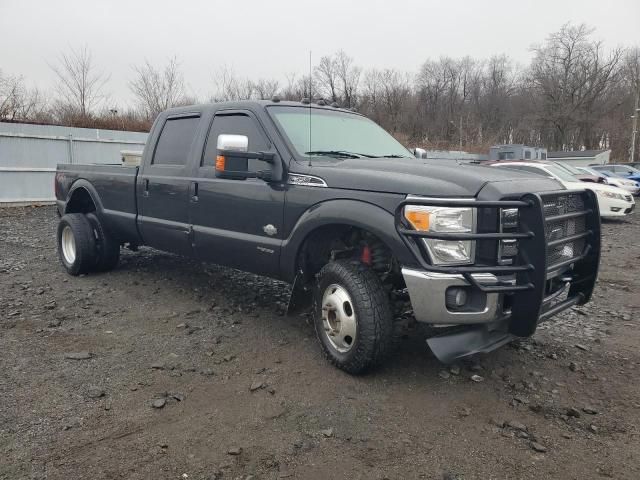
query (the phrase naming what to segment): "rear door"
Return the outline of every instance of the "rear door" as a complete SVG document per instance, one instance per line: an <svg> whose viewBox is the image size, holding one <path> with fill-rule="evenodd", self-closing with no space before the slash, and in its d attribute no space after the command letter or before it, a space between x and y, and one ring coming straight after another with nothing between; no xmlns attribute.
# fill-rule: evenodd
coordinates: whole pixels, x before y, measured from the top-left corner
<svg viewBox="0 0 640 480"><path fill-rule="evenodd" d="M222 134L246 135L249 141L248 148L252 152L262 151L276 154L275 162L282 162L279 155L256 116L252 112L244 110L227 110L214 114L201 158L196 181L191 191L197 191L196 200L191 202L191 216L194 232L194 246L197 257L203 260L265 275L277 275L283 228L284 188L282 183L270 183L254 178L240 180L216 178L215 169L218 136ZM270 164L259 160L249 160L250 171L269 170Z"/></svg>
<svg viewBox="0 0 640 480"><path fill-rule="evenodd" d="M191 227L189 219L189 191L192 166L189 160L192 156L197 131L201 115L191 113L170 116L165 119L151 157L145 165L138 177L139 223L145 244L162 250L190 256L193 251L191 245Z"/></svg>

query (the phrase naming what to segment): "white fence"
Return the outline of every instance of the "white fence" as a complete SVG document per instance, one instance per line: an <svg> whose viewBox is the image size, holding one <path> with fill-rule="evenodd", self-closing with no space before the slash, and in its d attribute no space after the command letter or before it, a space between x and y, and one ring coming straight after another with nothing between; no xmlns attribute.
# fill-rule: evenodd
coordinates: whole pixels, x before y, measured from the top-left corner
<svg viewBox="0 0 640 480"><path fill-rule="evenodd" d="M53 185L56 167L60 163L85 163L110 164L120 163L120 150L143 150L147 137L146 133L15 123L0 122L0 204L29 204L48 203L55 200Z"/></svg>

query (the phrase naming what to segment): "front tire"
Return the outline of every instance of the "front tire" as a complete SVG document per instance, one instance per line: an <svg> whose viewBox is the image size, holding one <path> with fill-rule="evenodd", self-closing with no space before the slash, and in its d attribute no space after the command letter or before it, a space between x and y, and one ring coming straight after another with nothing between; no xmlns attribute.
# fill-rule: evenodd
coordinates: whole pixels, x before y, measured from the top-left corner
<svg viewBox="0 0 640 480"><path fill-rule="evenodd" d="M89 272L94 266L96 261L96 246L92 227L89 221L85 215L80 213L65 214L60 220L57 231L57 240L58 254L61 262L69 274L76 276L82 274Z"/></svg>
<svg viewBox="0 0 640 480"><path fill-rule="evenodd" d="M331 364L351 374L359 374L381 363L392 349L393 339L393 318L386 293L380 280L371 269L359 262L344 260L330 262L322 268L318 275L314 293L314 326L325 356Z"/></svg>

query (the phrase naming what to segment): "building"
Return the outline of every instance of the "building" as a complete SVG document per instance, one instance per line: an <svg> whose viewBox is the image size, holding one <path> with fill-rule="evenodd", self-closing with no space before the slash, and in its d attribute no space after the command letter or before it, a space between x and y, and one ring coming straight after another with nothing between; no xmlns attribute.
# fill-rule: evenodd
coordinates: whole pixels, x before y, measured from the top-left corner
<svg viewBox="0 0 640 480"><path fill-rule="evenodd" d="M489 160L547 160L547 148L535 147L519 144L506 144L504 145L497 145L490 148L489 155Z"/></svg>
<svg viewBox="0 0 640 480"><path fill-rule="evenodd" d="M604 165L609 163L609 161L611 150L584 150L580 151L566 151L548 152L548 160L560 161L569 163L575 166Z"/></svg>
<svg viewBox="0 0 640 480"><path fill-rule="evenodd" d="M32 124L13 122L0 122L0 206L52 203L55 199L54 188L54 178L57 164L69 163L118 164L122 161L121 151L126 150L142 151L147 137L146 133Z"/></svg>

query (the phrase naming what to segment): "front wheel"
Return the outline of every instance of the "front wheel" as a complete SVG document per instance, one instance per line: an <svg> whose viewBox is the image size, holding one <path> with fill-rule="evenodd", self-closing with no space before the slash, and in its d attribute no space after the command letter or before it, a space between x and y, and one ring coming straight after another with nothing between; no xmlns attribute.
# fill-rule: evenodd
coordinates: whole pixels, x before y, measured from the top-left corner
<svg viewBox="0 0 640 480"><path fill-rule="evenodd" d="M322 268L318 276L314 293L314 326L325 355L333 365L352 374L359 374L380 363L392 349L393 337L393 319L387 296L380 279L365 265L359 262L340 260L330 262Z"/></svg>

